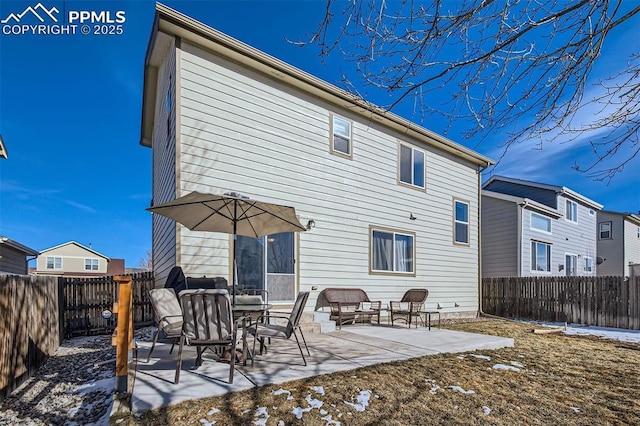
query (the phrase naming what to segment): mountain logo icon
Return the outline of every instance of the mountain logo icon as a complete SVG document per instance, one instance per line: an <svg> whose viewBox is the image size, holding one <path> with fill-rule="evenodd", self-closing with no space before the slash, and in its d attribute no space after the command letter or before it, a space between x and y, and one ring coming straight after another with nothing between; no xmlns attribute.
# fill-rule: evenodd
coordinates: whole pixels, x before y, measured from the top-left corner
<svg viewBox="0 0 640 426"><path fill-rule="evenodd" d="M1 24L6 24L12 21L16 23L20 23L23 18L30 13L32 15L42 23L45 23L45 19L43 16L47 17L55 23L59 22L55 14L59 14L59 10L55 7L48 9L40 3L38 3L33 7L29 6L21 13L17 14L13 13L9 14L6 18L0 21Z"/></svg>

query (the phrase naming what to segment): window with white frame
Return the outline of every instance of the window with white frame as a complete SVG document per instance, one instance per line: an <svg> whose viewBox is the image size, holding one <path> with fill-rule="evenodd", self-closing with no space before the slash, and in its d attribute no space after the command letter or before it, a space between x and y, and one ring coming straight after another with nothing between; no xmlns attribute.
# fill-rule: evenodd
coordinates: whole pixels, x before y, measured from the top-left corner
<svg viewBox="0 0 640 426"><path fill-rule="evenodd" d="M454 243L469 245L469 204L470 203L458 200L454 200Z"/></svg>
<svg viewBox="0 0 640 426"><path fill-rule="evenodd" d="M399 162L399 178L400 182L419 188L425 188L425 152L409 145L400 143Z"/></svg>
<svg viewBox="0 0 640 426"><path fill-rule="evenodd" d="M88 258L86 259L85 260L85 270L92 271L96 271L98 270L99 260L97 259L92 259Z"/></svg>
<svg viewBox="0 0 640 426"><path fill-rule="evenodd" d="M571 221L577 223L578 221L578 205L577 203L570 200L566 200L566 207L565 216L568 221Z"/></svg>
<svg viewBox="0 0 640 426"><path fill-rule="evenodd" d="M547 243L536 241L531 241L531 270L538 272L551 272L551 245Z"/></svg>
<svg viewBox="0 0 640 426"><path fill-rule="evenodd" d="M593 259L590 257L584 257L584 262L585 260L584 267L585 272L593 272Z"/></svg>
<svg viewBox="0 0 640 426"><path fill-rule="evenodd" d="M46 267L48 269L62 269L62 258L60 257L49 256L45 259L47 260Z"/></svg>
<svg viewBox="0 0 640 426"><path fill-rule="evenodd" d="M334 154L350 157L352 156L352 122L338 116L331 114L331 139L330 152Z"/></svg>
<svg viewBox="0 0 640 426"><path fill-rule="evenodd" d="M378 229L370 227L370 272L375 273L389 273L410 274L414 274L415 256L415 234L384 229Z"/></svg>
<svg viewBox="0 0 640 426"><path fill-rule="evenodd" d="M611 239L612 237L612 222L610 221L608 222L603 222L599 223L599 237L601 240L604 239Z"/></svg>
<svg viewBox="0 0 640 426"><path fill-rule="evenodd" d="M530 228L536 230L551 234L551 218L532 212L531 213L531 219Z"/></svg>

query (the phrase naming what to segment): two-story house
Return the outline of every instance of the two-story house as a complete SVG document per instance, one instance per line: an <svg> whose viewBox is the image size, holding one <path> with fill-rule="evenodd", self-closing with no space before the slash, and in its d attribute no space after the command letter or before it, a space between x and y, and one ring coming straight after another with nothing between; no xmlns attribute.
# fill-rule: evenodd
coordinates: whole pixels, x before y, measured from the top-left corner
<svg viewBox="0 0 640 426"><path fill-rule="evenodd" d="M566 187L546 184L499 176L494 176L484 184L482 192L482 277L555 275L582 276L595 275L597 268L597 246L596 235L597 213L603 206Z"/></svg>
<svg viewBox="0 0 640 426"><path fill-rule="evenodd" d="M124 263L124 259L112 259L92 249L73 241L43 250L38 256L36 262L36 268L33 272L38 275L47 275L81 277L116 275L124 274L125 270Z"/></svg>
<svg viewBox="0 0 640 426"><path fill-rule="evenodd" d="M640 214L623 213L608 211L599 211L598 216L598 256L602 259L602 264L598 266L597 275L602 276L640 276Z"/></svg>
<svg viewBox="0 0 640 426"><path fill-rule="evenodd" d="M259 200L294 206L303 224L310 224L307 232L254 239L238 237L236 247L239 282L278 293L278 304L291 304L300 290L312 291L307 307L312 310L318 293L325 287L364 287L373 300L396 300L409 288L418 287L430 289L429 307L440 303L446 313L476 313L478 306L479 254L478 221L481 171L493 161L418 125L375 106L332 85L159 3L145 63L141 144L152 149L153 206L195 191L220 194L231 191ZM153 263L157 286L163 286L172 267L180 265L187 276L231 276L230 261L234 240L227 234L195 232L159 215L153 215Z"/></svg>
<svg viewBox="0 0 640 426"><path fill-rule="evenodd" d="M0 274L20 274L24 275L28 274L28 265L29 257L34 258L40 253L16 241L4 236L0 236Z"/></svg>

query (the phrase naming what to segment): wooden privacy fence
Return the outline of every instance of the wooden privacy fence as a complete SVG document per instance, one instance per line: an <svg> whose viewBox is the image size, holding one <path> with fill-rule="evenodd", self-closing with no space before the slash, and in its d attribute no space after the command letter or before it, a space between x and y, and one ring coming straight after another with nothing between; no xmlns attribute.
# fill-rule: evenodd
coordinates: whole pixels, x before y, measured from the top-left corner
<svg viewBox="0 0 640 426"><path fill-rule="evenodd" d="M567 322L580 324L638 330L640 326L640 277L566 277L515 277L483 278L482 283L482 302L483 312L503 317L555 322Z"/></svg>
<svg viewBox="0 0 640 426"><path fill-rule="evenodd" d="M60 344L59 320L58 281L57 277L44 277L13 275L0 275L0 397L5 397L32 374L49 356L53 354Z"/></svg>
<svg viewBox="0 0 640 426"><path fill-rule="evenodd" d="M113 310L113 303L117 301L118 285L112 276L90 278L60 278L60 289L62 303L60 311L65 338L81 335L110 334L116 326L116 316L109 319L103 318L102 313L105 309ZM131 274L133 281L132 289L133 303L133 319L136 327L152 324L154 319L151 305L148 295L148 290L154 288L153 272Z"/></svg>

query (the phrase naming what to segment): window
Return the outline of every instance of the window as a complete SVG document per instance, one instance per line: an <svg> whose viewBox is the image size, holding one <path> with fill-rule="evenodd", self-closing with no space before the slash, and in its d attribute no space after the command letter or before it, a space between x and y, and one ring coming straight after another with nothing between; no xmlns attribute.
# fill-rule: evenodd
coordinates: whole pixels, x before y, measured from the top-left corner
<svg viewBox="0 0 640 426"><path fill-rule="evenodd" d="M46 268L49 269L62 269L62 258L60 257L49 257L49 256L45 259L47 259L47 263Z"/></svg>
<svg viewBox="0 0 640 426"><path fill-rule="evenodd" d="M407 145L400 144L399 177L400 182L420 188L425 188L425 153L422 151Z"/></svg>
<svg viewBox="0 0 640 426"><path fill-rule="evenodd" d="M566 209L565 216L568 221L571 221L577 223L578 221L578 207L577 203L574 202L569 200L566 200Z"/></svg>
<svg viewBox="0 0 640 426"><path fill-rule="evenodd" d="M585 257L584 259L585 261L584 270L587 272L593 272L593 259L589 257Z"/></svg>
<svg viewBox="0 0 640 426"><path fill-rule="evenodd" d="M608 221L610 222L601 222L599 225L599 237L601 240L604 239L611 239L612 237L611 231L612 227L612 222Z"/></svg>
<svg viewBox="0 0 640 426"><path fill-rule="evenodd" d="M415 255L414 245L415 235L413 234L370 228L370 251L371 255L370 262L370 271L380 273L389 273L410 274L414 273Z"/></svg>
<svg viewBox="0 0 640 426"><path fill-rule="evenodd" d="M469 203L457 200L454 200L454 242L462 244L469 244Z"/></svg>
<svg viewBox="0 0 640 426"><path fill-rule="evenodd" d="M530 228L536 230L543 231L541 232L551 233L551 219L536 213L531 212L531 221Z"/></svg>
<svg viewBox="0 0 640 426"><path fill-rule="evenodd" d="M532 241L531 246L531 271L547 272L551 272L551 245L546 243L536 241Z"/></svg>
<svg viewBox="0 0 640 426"><path fill-rule="evenodd" d="M352 156L352 123L349 121L335 115L331 115L332 119L331 124L331 153L345 156L351 158Z"/></svg>
<svg viewBox="0 0 640 426"><path fill-rule="evenodd" d="M97 259L85 259L85 270L92 271L96 271L98 270L99 260Z"/></svg>

